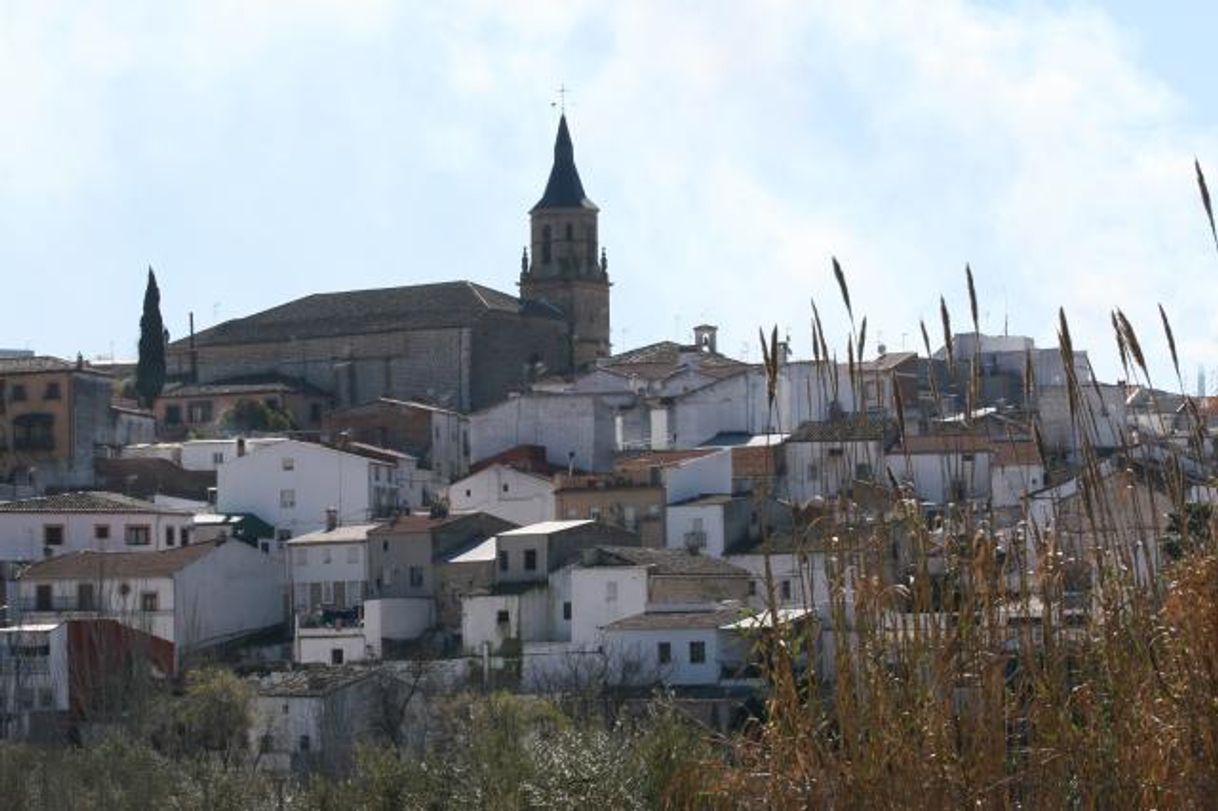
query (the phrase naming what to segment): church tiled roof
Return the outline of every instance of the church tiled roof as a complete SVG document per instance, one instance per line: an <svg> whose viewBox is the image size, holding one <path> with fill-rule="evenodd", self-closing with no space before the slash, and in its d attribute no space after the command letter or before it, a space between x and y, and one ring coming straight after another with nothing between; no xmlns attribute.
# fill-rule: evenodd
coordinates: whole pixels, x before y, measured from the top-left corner
<svg viewBox="0 0 1218 811"><path fill-rule="evenodd" d="M560 119L554 150L554 163L543 196L530 213L539 209L560 208L585 208L597 211L597 207L586 197L574 160L573 146L564 114Z"/></svg>
<svg viewBox="0 0 1218 811"><path fill-rule="evenodd" d="M197 334L194 341L200 347L255 342L273 342L302 338L315 338L381 332L402 329L420 329L470 326L485 313L495 312L561 318L558 310L537 302L523 302L515 297L469 281L457 281L399 287L313 294L247 317L227 321ZM177 349L187 346L184 338L174 343Z"/></svg>

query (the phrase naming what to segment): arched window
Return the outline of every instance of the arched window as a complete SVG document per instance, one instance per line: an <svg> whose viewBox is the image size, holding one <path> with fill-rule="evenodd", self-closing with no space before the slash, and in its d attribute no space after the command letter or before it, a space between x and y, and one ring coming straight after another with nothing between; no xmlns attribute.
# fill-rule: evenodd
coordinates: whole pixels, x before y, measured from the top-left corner
<svg viewBox="0 0 1218 811"><path fill-rule="evenodd" d="M573 241L574 237L572 223L567 223L565 231L567 241Z"/></svg>
<svg viewBox="0 0 1218 811"><path fill-rule="evenodd" d="M542 230L542 261L545 265L551 262L551 247L552 233L550 225L545 225Z"/></svg>

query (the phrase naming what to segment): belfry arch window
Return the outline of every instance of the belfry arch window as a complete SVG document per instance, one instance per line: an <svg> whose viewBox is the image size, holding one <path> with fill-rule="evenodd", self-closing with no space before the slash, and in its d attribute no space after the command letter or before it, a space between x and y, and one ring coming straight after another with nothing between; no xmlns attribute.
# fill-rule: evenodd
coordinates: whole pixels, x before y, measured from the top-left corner
<svg viewBox="0 0 1218 811"><path fill-rule="evenodd" d="M551 262L551 251L552 231L550 225L545 225L542 230L542 261L545 265Z"/></svg>

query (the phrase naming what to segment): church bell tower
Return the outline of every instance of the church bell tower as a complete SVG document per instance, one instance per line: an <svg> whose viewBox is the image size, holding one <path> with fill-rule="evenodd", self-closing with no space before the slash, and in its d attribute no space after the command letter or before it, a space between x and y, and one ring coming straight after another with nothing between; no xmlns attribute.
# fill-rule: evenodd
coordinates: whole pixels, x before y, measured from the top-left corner
<svg viewBox="0 0 1218 811"><path fill-rule="evenodd" d="M607 260L603 250L598 250L598 209L586 196L575 164L573 146L564 114L560 119L554 150L554 161L543 197L530 211L531 248L522 259L520 285L522 298L547 302L563 312L568 323L572 368L577 370L593 366L597 358L609 356L610 350L610 284L607 273Z"/></svg>

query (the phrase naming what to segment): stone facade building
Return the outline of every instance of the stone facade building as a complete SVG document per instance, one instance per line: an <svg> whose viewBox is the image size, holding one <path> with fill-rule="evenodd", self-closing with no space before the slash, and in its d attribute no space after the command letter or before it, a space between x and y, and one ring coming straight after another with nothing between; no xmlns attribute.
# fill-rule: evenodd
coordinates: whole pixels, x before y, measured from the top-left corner
<svg viewBox="0 0 1218 811"><path fill-rule="evenodd" d="M250 382L260 376L294 378L332 394L340 407L357 405L383 397L423 401L463 412L485 408L545 374L564 374L609 353L609 287L604 256L597 253L597 208L585 197L574 163L571 140L564 117L559 124L554 163L543 199L531 210L534 262L522 269L520 298L466 280L380 289L314 294L247 317L231 320L169 345L167 370L173 379L197 383Z"/></svg>

